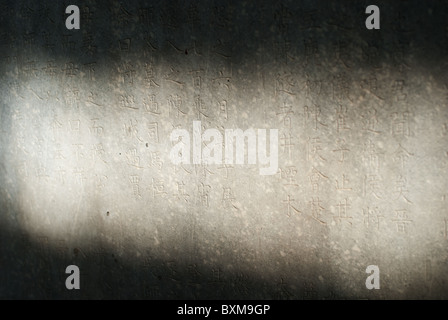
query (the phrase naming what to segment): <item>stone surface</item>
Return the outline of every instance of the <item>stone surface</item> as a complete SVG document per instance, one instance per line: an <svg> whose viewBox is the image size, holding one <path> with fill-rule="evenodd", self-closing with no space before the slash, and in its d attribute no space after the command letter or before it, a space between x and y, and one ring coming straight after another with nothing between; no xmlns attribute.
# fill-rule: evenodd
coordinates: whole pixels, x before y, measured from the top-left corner
<svg viewBox="0 0 448 320"><path fill-rule="evenodd" d="M420 299L448 297L448 214L447 210L448 126L448 52L447 5L440 1L375 1L381 10L381 30L365 29L367 2L323 1L178 1L148 2L143 1L103 2L93 0L80 2L81 30L65 29L65 4L48 1L4 1L0 7L0 93L0 284L0 298L139 298L160 299L195 298L324 299ZM202 129L279 129L278 174L259 175L259 164L227 165L188 164L174 165L170 159L170 133L176 128L192 131L193 121L201 121ZM66 290L64 269L73 263L81 269L81 290ZM369 264L380 267L380 290L367 290L365 284Z"/></svg>

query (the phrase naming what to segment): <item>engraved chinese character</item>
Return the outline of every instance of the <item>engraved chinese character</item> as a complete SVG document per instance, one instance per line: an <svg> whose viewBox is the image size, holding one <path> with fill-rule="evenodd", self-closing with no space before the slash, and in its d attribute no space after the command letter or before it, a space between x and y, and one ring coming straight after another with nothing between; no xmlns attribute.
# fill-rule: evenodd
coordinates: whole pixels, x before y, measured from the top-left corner
<svg viewBox="0 0 448 320"><path fill-rule="evenodd" d="M372 224L378 231L380 227L380 222L383 217L384 219L384 217L380 212L379 208L377 207L368 207L363 209L364 220L364 224L368 229Z"/></svg>
<svg viewBox="0 0 448 320"><path fill-rule="evenodd" d="M90 128L90 132L98 136L101 136L103 133L103 127L98 125L98 123L96 123L100 120L97 118L93 119L90 120L93 122L93 123L91 127Z"/></svg>
<svg viewBox="0 0 448 320"><path fill-rule="evenodd" d="M277 285L276 293L275 295L277 299L291 299L293 296L290 292L287 287L287 285L282 277Z"/></svg>
<svg viewBox="0 0 448 320"><path fill-rule="evenodd" d="M375 174L370 174L365 176L364 181L364 195L373 195L375 198L380 199L382 198L382 191L380 185L381 180L379 176Z"/></svg>
<svg viewBox="0 0 448 320"><path fill-rule="evenodd" d="M53 78L58 75L58 70L57 65L56 65L54 60L49 60L51 61L47 61L47 65L43 68L42 68L46 76Z"/></svg>
<svg viewBox="0 0 448 320"><path fill-rule="evenodd" d="M138 168L143 168L143 167L140 162L140 158L137 154L137 149L133 148L135 149L130 149L126 154L127 161L128 165Z"/></svg>
<svg viewBox="0 0 448 320"><path fill-rule="evenodd" d="M150 142L155 144L159 143L158 124L157 122L150 122L152 123L148 123L147 128Z"/></svg>
<svg viewBox="0 0 448 320"><path fill-rule="evenodd" d="M224 282L222 272L222 271L219 267L217 268L213 268L211 271L211 282L214 283L220 283Z"/></svg>
<svg viewBox="0 0 448 320"><path fill-rule="evenodd" d="M61 70L64 71L64 76L71 78L77 75L79 71L79 70L73 62L67 62L66 64L65 62L65 67Z"/></svg>
<svg viewBox="0 0 448 320"><path fill-rule="evenodd" d="M410 124L410 113L408 112L404 112L400 113L394 112L396 113L392 113L392 116L391 131L394 136L400 138L408 137L411 135Z"/></svg>
<svg viewBox="0 0 448 320"><path fill-rule="evenodd" d="M233 202L235 199L231 188L229 187L223 187L222 203L224 207L224 208L228 209L229 208L233 208L237 209L237 208L233 203Z"/></svg>
<svg viewBox="0 0 448 320"><path fill-rule="evenodd" d="M289 217L291 217L292 213L302 214L301 213L301 211L294 207L293 204L295 201L293 198L292 200L290 195L287 195L285 199L281 202L286 203L287 207L287 214L285 214Z"/></svg>
<svg viewBox="0 0 448 320"><path fill-rule="evenodd" d="M339 105L337 109L337 115L336 122L337 132L339 133L343 131L350 130L346 122L346 119L347 107L342 106L344 105Z"/></svg>
<svg viewBox="0 0 448 320"><path fill-rule="evenodd" d="M62 149L61 144L57 143L59 144L56 144L56 148L54 158L56 160L64 160L65 158L62 153Z"/></svg>
<svg viewBox="0 0 448 320"><path fill-rule="evenodd" d="M291 151L295 144L293 143L292 142L292 137L290 133L287 134L285 133L284 132L280 138L281 143L280 146L281 146L283 150L283 155L285 152L288 154L289 160L291 157Z"/></svg>
<svg viewBox="0 0 448 320"><path fill-rule="evenodd" d="M406 101L407 97L407 95L404 91L405 81L401 79L397 80L396 79L392 87L392 92L395 97L395 101L398 102L402 101Z"/></svg>
<svg viewBox="0 0 448 320"><path fill-rule="evenodd" d="M203 163L194 165L194 168L196 175L203 177L205 179L207 176L207 174L214 175L212 174L216 174L210 170L206 161L203 161Z"/></svg>
<svg viewBox="0 0 448 320"><path fill-rule="evenodd" d="M202 274L199 271L197 264L194 263L187 266L188 276L188 282L192 284L199 284L200 280Z"/></svg>
<svg viewBox="0 0 448 320"><path fill-rule="evenodd" d="M276 56L278 61L287 64L288 60L292 58L292 55L289 53L291 49L291 43L292 42L287 39L280 39L282 40L275 41L274 44L274 48Z"/></svg>
<svg viewBox="0 0 448 320"><path fill-rule="evenodd" d="M305 126L307 126L309 122L314 130L318 130L319 126L321 126L326 127L327 125L323 123L320 119L320 117L321 111L319 106L315 104L313 104L312 108L307 105L304 106L304 114Z"/></svg>
<svg viewBox="0 0 448 320"><path fill-rule="evenodd" d="M348 191L352 190L352 188L348 187L349 180L347 179L345 174L342 174L342 179L336 179L336 188L337 190Z"/></svg>
<svg viewBox="0 0 448 320"><path fill-rule="evenodd" d="M68 106L78 108L79 106L80 97L79 96L79 90L80 89L76 88L65 89L65 101Z"/></svg>
<svg viewBox="0 0 448 320"><path fill-rule="evenodd" d="M132 118L129 122L124 124L124 129L126 136L132 138L134 137L141 142L143 142L143 140L139 135L138 125L138 121L136 120L132 120Z"/></svg>
<svg viewBox="0 0 448 320"><path fill-rule="evenodd" d="M350 53L351 53L350 42L342 40L337 40L334 44L335 62L342 64L345 68L349 69L350 67L347 62L352 60Z"/></svg>
<svg viewBox="0 0 448 320"><path fill-rule="evenodd" d="M322 149L321 145L321 141L319 137L315 137L313 138L308 138L307 143L307 157L308 161L313 161L319 160L326 161L326 157L325 159L321 154Z"/></svg>
<svg viewBox="0 0 448 320"><path fill-rule="evenodd" d="M295 178L298 172L296 166L287 166L287 167L280 169L281 179L283 180L284 184L284 186L294 186L299 187Z"/></svg>
<svg viewBox="0 0 448 320"><path fill-rule="evenodd" d="M377 115L377 110L371 107L367 113L360 116L363 118L363 130L366 131L377 134L378 134L382 133L377 129L378 122Z"/></svg>
<svg viewBox="0 0 448 320"><path fill-rule="evenodd" d="M207 118L210 116L206 113L208 113L208 107L206 103L204 103L204 102L200 95L196 95L194 99L194 107L198 113L198 118L200 121L202 116L203 117Z"/></svg>
<svg viewBox="0 0 448 320"><path fill-rule="evenodd" d="M81 47L85 54L90 55L90 56L95 54L97 51L97 47L94 43L94 36L92 33L88 32L84 33L83 32L82 41L82 47Z"/></svg>
<svg viewBox="0 0 448 320"><path fill-rule="evenodd" d="M225 164L222 166L217 168L220 170L225 170L225 174L224 179L228 179L229 177L229 172L231 169L234 173L234 166L232 165Z"/></svg>
<svg viewBox="0 0 448 320"><path fill-rule="evenodd" d="M345 198L345 199L339 202L336 206L338 210L338 214L332 218L339 224L343 223L342 222L342 221L346 221L350 226L352 226L352 222L351 221L352 217L348 215L347 211L351 206L347 198Z"/></svg>
<svg viewBox="0 0 448 320"><path fill-rule="evenodd" d="M218 102L219 114L220 116L224 118L225 121L227 121L228 117L228 111L227 104L227 100L223 100Z"/></svg>
<svg viewBox="0 0 448 320"><path fill-rule="evenodd" d="M179 200L182 200L186 202L187 203L189 202L189 198L190 196L186 191L185 184L182 180L181 182L176 182L177 188L177 193L173 194L173 196Z"/></svg>
<svg viewBox="0 0 448 320"><path fill-rule="evenodd" d="M377 172L378 172L380 165L380 157L381 153L378 152L375 144L369 139L365 144L364 153L363 157L365 162L371 170L372 173Z"/></svg>
<svg viewBox="0 0 448 320"><path fill-rule="evenodd" d="M281 115L283 124L286 128L291 129L291 116L289 116L294 114L294 112L292 109L292 105L288 105L286 101L285 100L282 107L279 107L279 111L276 112L277 115Z"/></svg>
<svg viewBox="0 0 448 320"><path fill-rule="evenodd" d="M296 82L293 77L291 73L281 73L283 74L278 73L276 78L275 81L275 96L279 95L281 93L285 93L289 95L295 95L293 92L295 88L296 84Z"/></svg>
<svg viewBox="0 0 448 320"><path fill-rule="evenodd" d="M76 159L79 163L80 158L84 158L84 153L81 151L84 149L84 145L82 144L73 144L73 147L75 147L74 153L75 152Z"/></svg>
<svg viewBox="0 0 448 320"><path fill-rule="evenodd" d="M186 115L187 114L186 111L182 110L182 98L176 94L172 94L174 95L170 95L168 99L168 103L170 108L170 115L172 111L173 113L174 111L175 117L179 117L182 113L182 115Z"/></svg>
<svg viewBox="0 0 448 320"><path fill-rule="evenodd" d="M315 66L320 66L320 64L319 59L320 59L318 43L315 39L311 37L304 40L305 54L305 61L304 65L307 66L310 62Z"/></svg>
<svg viewBox="0 0 448 320"><path fill-rule="evenodd" d="M130 174L129 179L132 189L132 193L135 199L139 199L142 197L140 191L140 186L139 184L141 179L140 178L138 175L131 175Z"/></svg>
<svg viewBox="0 0 448 320"><path fill-rule="evenodd" d="M131 38L126 38L124 39L120 39L119 42L119 47L120 51L125 52L129 52L131 47Z"/></svg>
<svg viewBox="0 0 448 320"><path fill-rule="evenodd" d="M336 143L337 145L337 149L333 150L333 152L338 152L340 153L340 157L338 161L342 163L345 161L345 154L351 150L346 147L345 139L337 139Z"/></svg>
<svg viewBox="0 0 448 320"><path fill-rule="evenodd" d="M86 104L93 105L99 107L103 106L97 102L97 94L91 91L90 91L87 98Z"/></svg>
<svg viewBox="0 0 448 320"><path fill-rule="evenodd" d="M351 101L350 94L350 89L351 87L350 80L345 73L340 73L335 76L334 77L332 85L333 89L333 99L340 100L346 99L350 101Z"/></svg>
<svg viewBox="0 0 448 320"><path fill-rule="evenodd" d="M396 161L400 163L402 169L404 169L409 158L413 156L414 154L407 151L400 143L398 148L394 153L394 161Z"/></svg>
<svg viewBox="0 0 448 320"><path fill-rule="evenodd" d="M94 80L96 78L94 78L96 62L91 62L89 63L83 64L84 67L87 72L89 81L90 80Z"/></svg>
<svg viewBox="0 0 448 320"><path fill-rule="evenodd" d="M403 176L399 176L397 180L395 182L395 192L393 192L397 195L396 199L397 201L400 197L409 203L411 203L413 202L409 200L407 195L409 191L408 189L407 191L406 180Z"/></svg>
<svg viewBox="0 0 448 320"><path fill-rule="evenodd" d="M162 168L164 163L161 158L160 153L159 151L152 151L150 152L149 167L153 167L158 169L160 171Z"/></svg>
<svg viewBox="0 0 448 320"><path fill-rule="evenodd" d="M184 83L184 82L179 79L180 77L181 72L173 67L171 65L170 70L167 74L166 73L164 79L181 87L183 87Z"/></svg>
<svg viewBox="0 0 448 320"><path fill-rule="evenodd" d="M145 97L143 104L146 111L154 115L160 115L161 113L159 110L159 105L156 99L156 95L154 94L150 94L147 99Z"/></svg>
<svg viewBox="0 0 448 320"><path fill-rule="evenodd" d="M118 98L120 106L124 108L134 109L138 109L138 106L135 105L135 99L134 95L126 94L122 94L121 96L120 94Z"/></svg>
<svg viewBox="0 0 448 320"><path fill-rule="evenodd" d="M312 198L309 202L311 209L311 214L312 218L321 224L325 224L327 223L320 219L322 214L326 209L321 205L322 203L322 201L318 198L320 197L312 197Z"/></svg>
<svg viewBox="0 0 448 320"><path fill-rule="evenodd" d="M391 220L396 223L397 228L397 232L400 233L406 234L408 231L408 227L413 221L408 218L408 214L406 209L401 209L399 210L395 210L395 219Z"/></svg>
<svg viewBox="0 0 448 320"><path fill-rule="evenodd" d="M81 187L84 186L84 181L87 180L84 169L79 167L76 167L73 172L77 179L77 182Z"/></svg>
<svg viewBox="0 0 448 320"><path fill-rule="evenodd" d="M153 198L160 197L166 197L164 196L168 193L166 192L165 191L165 181L162 179L154 179L153 177L151 188L152 188Z"/></svg>
<svg viewBox="0 0 448 320"><path fill-rule="evenodd" d="M327 179L328 181L328 177L326 176L321 172L315 168L313 168L311 173L309 177L311 184L313 192L314 193L318 193L319 191L320 185L320 181L321 183L322 179Z"/></svg>
<svg viewBox="0 0 448 320"><path fill-rule="evenodd" d="M132 63L128 62L123 62L119 68L118 67L118 71L120 75L123 82L123 83L130 84L132 85L134 80L135 72L136 72L134 67Z"/></svg>
<svg viewBox="0 0 448 320"><path fill-rule="evenodd" d="M209 207L209 195L211 190L211 186L209 185L204 185L204 183L200 183L198 186L198 197L197 201L199 204L200 205L204 207Z"/></svg>

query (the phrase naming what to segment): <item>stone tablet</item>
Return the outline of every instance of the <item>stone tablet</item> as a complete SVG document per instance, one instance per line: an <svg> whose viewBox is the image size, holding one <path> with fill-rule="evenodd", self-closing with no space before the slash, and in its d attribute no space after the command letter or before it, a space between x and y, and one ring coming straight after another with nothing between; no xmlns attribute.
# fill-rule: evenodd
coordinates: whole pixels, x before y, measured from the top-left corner
<svg viewBox="0 0 448 320"><path fill-rule="evenodd" d="M442 1L258 1L74 1L71 5L57 1L6 0L0 6L0 299L59 299L437 299L448 299L448 51L447 4Z"/></svg>

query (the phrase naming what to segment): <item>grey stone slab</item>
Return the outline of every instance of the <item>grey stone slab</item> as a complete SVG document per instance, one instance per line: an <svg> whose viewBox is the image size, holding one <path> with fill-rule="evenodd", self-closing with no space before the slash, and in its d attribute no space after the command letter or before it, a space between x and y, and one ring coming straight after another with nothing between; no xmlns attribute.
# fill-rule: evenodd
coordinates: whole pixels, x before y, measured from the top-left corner
<svg viewBox="0 0 448 320"><path fill-rule="evenodd" d="M0 10L0 104L0 298L58 298L241 299L447 299L448 215L447 209L448 127L448 30L446 24L448 6L439 1L375 2L381 10L381 30L365 29L367 3L334 1L222 1L102 2L92 0L80 2L81 30L66 30L64 5L53 1L3 1ZM205 163L175 164L169 155L177 141L169 140L174 129L185 129L191 137L190 158L193 163L195 122L202 134L212 128L225 138L226 129L253 129L259 142L261 129L278 131L278 167L274 174L262 175L258 144L254 144L255 163ZM67 290L65 268L73 263L81 269L81 290ZM368 265L379 266L380 290L368 290L365 285ZM227 152L224 138L213 152ZM208 143L199 141L198 146L206 151Z"/></svg>

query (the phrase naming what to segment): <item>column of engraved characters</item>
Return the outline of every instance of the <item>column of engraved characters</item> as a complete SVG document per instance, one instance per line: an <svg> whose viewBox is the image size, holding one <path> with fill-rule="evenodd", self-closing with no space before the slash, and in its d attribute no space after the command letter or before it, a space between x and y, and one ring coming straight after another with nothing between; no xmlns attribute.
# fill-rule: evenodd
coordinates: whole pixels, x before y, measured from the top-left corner
<svg viewBox="0 0 448 320"><path fill-rule="evenodd" d="M16 158L21 159L16 167L16 171L17 175L21 180L25 181L30 178L30 174L34 171L32 167L32 162L28 161L28 156L30 152L28 145L26 142L26 133L25 135L28 119L27 114L22 110L17 108L13 112L10 119L12 128L15 128L15 142L14 142L17 146L15 153ZM43 159L39 156L38 168L36 168L36 178L40 180L38 171ZM40 139L35 135L32 140L38 141ZM46 179L46 173L44 172L43 178ZM2 136L6 137L9 135L4 135ZM43 144L43 140L39 143ZM12 92L8 93L12 95Z"/></svg>
<svg viewBox="0 0 448 320"><path fill-rule="evenodd" d="M393 178L392 185L393 188L392 195L394 201L395 207L392 220L396 226L397 233L407 234L410 227L412 226L413 222L411 210L413 203L410 193L409 173L412 166L411 164L414 153L407 145L407 140L411 133L410 124L410 113L406 112L392 113L392 126L391 130L396 142L392 156L392 160L394 164L396 174Z"/></svg>
<svg viewBox="0 0 448 320"><path fill-rule="evenodd" d="M273 45L275 60L278 66L274 81L274 96L276 100L276 107L275 112L277 121L275 122L279 127L279 139L280 149L279 158L280 168L278 174L283 187L283 194L281 200L284 207L286 216L290 217L300 214L298 199L295 199L294 194L297 190L298 186L296 179L297 170L293 157L293 153L295 146L294 138L292 130L294 127L294 115L296 112L294 109L295 99L297 95L297 81L292 73L288 69L288 64L293 60L292 44L289 38L291 30L294 12L284 4L279 4L274 8L273 16L278 36Z"/></svg>
<svg viewBox="0 0 448 320"><path fill-rule="evenodd" d="M394 66L402 78L403 79L407 79L407 74L410 69L407 60L408 60L408 56L412 55L412 45L410 41L405 35L414 32L415 27L407 18L402 12L398 12L394 18L396 22L393 27L394 31L397 35L391 45L393 62Z"/></svg>
<svg viewBox="0 0 448 320"><path fill-rule="evenodd" d="M92 155L92 160L95 165L98 164L102 165L107 164L107 155L106 151L102 142L104 134L105 128L103 124L103 120L99 118L91 118L90 121L89 131L91 137L94 142L91 146L90 150Z"/></svg>
<svg viewBox="0 0 448 320"><path fill-rule="evenodd" d="M234 47L232 38L226 35L218 38L211 44L211 54L210 58L214 61L216 67L211 71L209 79L206 84L209 86L209 90L211 94L210 108L204 110L199 114L205 121L210 122L212 117L219 123L218 129L223 134L231 117L230 108L231 110L233 83L233 69L232 58ZM231 212L239 209L237 203L237 195L231 182L236 177L235 168L233 164L222 163L212 171L205 167L200 170L205 174L218 174L224 183L216 190L220 196L218 200L222 209L226 212ZM224 6L218 5L213 8L212 16L214 27L219 32L223 31L231 27L233 12L233 8L227 8ZM197 46L195 41L195 55L202 55L197 50Z"/></svg>
<svg viewBox="0 0 448 320"><path fill-rule="evenodd" d="M293 58L293 56L291 52L292 46L290 39L290 30L293 26L294 13L287 6L283 4L278 4L274 10L273 14L275 23L275 27L277 30L278 37L274 43L274 51L276 62L280 64L288 64L289 60Z"/></svg>
<svg viewBox="0 0 448 320"><path fill-rule="evenodd" d="M92 179L94 182L96 192L100 192L104 189L107 176L103 174L93 174L89 177L86 170L84 169L83 164L89 162L96 167L105 167L108 162L107 157L107 153L104 147L102 140L105 128L104 128L102 119L98 118L92 118L94 119L87 120L73 119L68 121L68 130L71 137L75 143L72 144L72 154L67 156L75 159L76 164L73 172L76 184L82 187L84 186L86 180ZM78 140L83 132L89 133L92 142L87 145ZM61 165L57 171L57 173L62 184L64 184L66 172ZM58 158L64 157L63 151L59 149L57 154ZM57 126L60 124L56 123L54 124Z"/></svg>
<svg viewBox="0 0 448 320"><path fill-rule="evenodd" d="M143 84L147 90L144 92L148 92L143 99L143 110L149 115L155 118L159 117L162 113L162 109L158 98L161 85L161 83L157 75L154 60L154 58L150 58L148 62L145 62L143 70Z"/></svg>
<svg viewBox="0 0 448 320"><path fill-rule="evenodd" d="M143 159L140 146L144 142L142 126L140 121L134 118L131 118L122 124L123 136L126 140L126 149L120 155L126 164L130 174L127 175L129 188L128 194L136 200L141 199L144 195L145 190L144 185L142 182L142 176L145 165Z"/></svg>
<svg viewBox="0 0 448 320"><path fill-rule="evenodd" d="M313 166L309 172L308 179L311 190L310 194L307 199L306 204L306 216L309 218L322 225L326 225L327 223L326 215L328 210L323 202L321 194L323 185L328 183L329 177L317 168Z"/></svg>
<svg viewBox="0 0 448 320"><path fill-rule="evenodd" d="M308 186L308 190L304 205L305 217L313 223L320 225L325 225L330 222L328 219L328 208L326 203L324 203L322 195L329 186L330 179L325 169L328 165L328 161L331 161L328 151L328 146L323 139L330 128L320 105L320 96L323 86L323 81L313 75L312 68L316 68L319 64L317 45L315 41L310 38L320 27L315 21L316 10L305 10L301 13L304 18L304 24L303 28L308 36L306 43L306 52L305 70L306 68L305 77L299 87L302 93L301 95L303 106L302 118L303 118L305 152L303 154L305 158L305 168L308 172L306 186ZM310 46L315 49L310 50Z"/></svg>
<svg viewBox="0 0 448 320"><path fill-rule="evenodd" d="M143 79L145 87L148 89L148 94L143 99L143 108L145 116L148 120L146 124L144 140L146 138L146 145L149 149L149 153L148 166L152 169L154 169L160 172L164 164L160 152L155 147L160 143L159 132L159 119L162 114L162 108L160 105L158 97L161 84L158 78L154 62L152 58L144 64L144 75Z"/></svg>
<svg viewBox="0 0 448 320"><path fill-rule="evenodd" d="M56 170L55 175L56 181L58 181L61 185L65 185L66 176L65 163L68 156L69 156L66 151L67 150L61 140L61 137L65 128L63 120L62 122L57 115L54 115L52 122L52 127L54 138L54 145L53 157L56 164Z"/></svg>
<svg viewBox="0 0 448 320"><path fill-rule="evenodd" d="M189 109L182 94L182 89L184 88L185 84L183 80L183 76L181 72L176 66L170 65L163 78L164 82L170 89L171 94L167 97L167 101L169 109L169 114L171 118L178 120L183 117L187 115Z"/></svg>
<svg viewBox="0 0 448 320"><path fill-rule="evenodd" d="M187 165L182 163L178 165L173 165L173 174L176 178L171 186L175 190L171 195L172 199L180 205L184 206L188 204L192 204L195 205L201 203L200 199L201 197L201 190L197 188L194 190L194 185L189 186L187 181L189 180L187 175L191 175L194 171L191 167L191 165ZM173 130L182 128L182 125L176 125L171 124ZM179 141L172 141L172 146L182 141L182 137L179 137ZM193 193L191 192L193 188ZM208 200L208 195L206 197ZM158 156L160 157L160 153Z"/></svg>
<svg viewBox="0 0 448 320"><path fill-rule="evenodd" d="M283 92L285 93L280 93L280 97L283 97L276 111L276 115L278 119L278 123L280 124L280 136L279 140L281 153L280 154L280 159L282 164L279 169L279 174L281 182L283 186L284 194L282 201L286 208L286 215L290 217L301 213L297 206L299 206L298 199L295 199L294 195L299 189L299 185L297 180L298 176L298 169L293 157L293 152L295 145L293 138L292 127L295 119L294 114L292 98L287 96L290 94Z"/></svg>
<svg viewBox="0 0 448 320"><path fill-rule="evenodd" d="M72 171L73 175L72 182L73 180L74 184L82 188L87 180L87 175L85 170L83 166L86 162L89 156L88 152L88 148L81 139L81 137L85 130L85 121L78 118L74 118L69 120L68 130L73 142L72 145L72 152L71 156L74 161L74 167Z"/></svg>
<svg viewBox="0 0 448 320"><path fill-rule="evenodd" d="M310 171L309 178L311 190L312 194L317 196L320 192L320 185L322 177L329 178L321 172L323 167L325 167L329 160L328 155L324 152L325 146L321 133L329 129L329 126L326 120L324 119L322 109L319 103L319 99L323 85L323 81L310 75L313 73L306 72L304 81L300 84L300 89L302 93L303 105L303 111L302 115L305 132L304 136L306 137L305 146L305 159L307 167ZM341 132L343 129L341 126Z"/></svg>
<svg viewBox="0 0 448 320"><path fill-rule="evenodd" d="M237 210L239 209L237 205L236 204L236 197L232 187L228 186L224 186L223 188L222 186L222 195L221 202L224 209L229 210Z"/></svg>
<svg viewBox="0 0 448 320"><path fill-rule="evenodd" d="M387 192L384 191L385 183L383 173L384 152L380 143L387 133L384 129L382 120L378 111L383 107L385 100L382 83L378 80L376 75L379 71L381 67L379 60L379 51L374 38L362 48L362 58L364 62L372 71L360 79L358 86L362 94L369 102L365 109L360 112L359 123L361 128L361 132L364 138L361 146L362 176L362 193L364 201L361 208L364 227L369 230L380 231L385 223L385 217L381 206L386 200Z"/></svg>
<svg viewBox="0 0 448 320"><path fill-rule="evenodd" d="M297 14L299 15L298 19L299 23L299 27L302 32L303 36L302 43L303 43L302 56L304 57L303 66L307 72L312 72L312 69L321 66L320 56L318 37L319 32L322 28L320 23L319 18L320 13L318 9L313 7L303 7Z"/></svg>
<svg viewBox="0 0 448 320"><path fill-rule="evenodd" d="M280 154L279 154L281 166L279 173L286 193L284 198L290 199L294 190L290 189L291 185L287 180L292 178L286 177L287 171L291 172L295 171L294 158L294 150L296 145L292 129L298 125L293 123L295 118L294 114L297 112L294 107L298 89L297 80L292 72L289 71L288 64L294 60L294 55L292 51L293 46L290 40L291 29L295 27L293 24L295 12L286 5L282 3L274 7L273 15L275 26L278 36L273 44L274 50L275 60L278 66L274 81L274 95L276 99L276 107L275 111L278 125L280 126L279 134Z"/></svg>
<svg viewBox="0 0 448 320"><path fill-rule="evenodd" d="M54 60L48 60L46 66L42 69L46 75L53 78L60 75L64 80L74 84L67 85L64 90L64 100L67 105L76 111L80 106L84 106L88 108L97 107L103 107L104 105L99 96L99 92L95 87L96 80L95 75L95 71L97 66L96 57L96 45L95 47L89 47L89 52L85 54L88 58L88 62L82 64L78 64L72 61L68 61L60 68L60 72ZM80 90L77 84L78 83L79 76L85 77L83 80L89 81L90 90ZM93 34L88 35L83 35L83 37L89 37L89 39L93 39ZM93 46L93 44L88 45Z"/></svg>
<svg viewBox="0 0 448 320"><path fill-rule="evenodd" d="M165 179L161 178L152 178L151 183L148 189L149 192L152 197L153 200L163 199L167 196L168 192L167 193L166 188Z"/></svg>
<svg viewBox="0 0 448 320"><path fill-rule="evenodd" d="M363 164L362 189L363 198L365 201L362 206L362 210L364 227L370 230L380 231L382 226L385 222L385 217L380 206L386 199L387 194L384 190L385 186L385 182L381 172L384 157L384 153L377 143L377 137L382 136L383 132L375 130L369 130L373 128L368 126L363 129L366 133L367 138L362 147L362 160ZM366 116L369 117L369 121L373 121L377 123L375 113L370 113ZM374 116L374 120L370 118Z"/></svg>
<svg viewBox="0 0 448 320"><path fill-rule="evenodd" d="M347 160L351 152L349 145L350 139L350 131L353 124L348 122L348 110L347 103L339 103L335 109L334 125L333 129L335 133L333 136L335 137L332 149L333 163L336 163L338 173L334 180L337 195L336 202L333 206L335 212L333 212L333 221L340 227L345 226L352 227L353 221L351 214L352 203L351 198L352 192L350 172L351 165L347 167Z"/></svg>
<svg viewBox="0 0 448 320"><path fill-rule="evenodd" d="M445 216L442 220L442 234L444 239L447 240L448 238L448 219L446 201L447 195L445 191L444 192L442 196L441 195L442 212L444 212ZM444 122L441 126L441 135L443 139L442 141L447 145L448 131L448 123ZM446 162L448 159L448 152L446 148L442 148L441 151L442 155L445 159ZM447 28L447 38L448 36L448 26ZM448 85L445 85L446 89L448 89ZM447 103L448 101L448 93L447 95Z"/></svg>
<svg viewBox="0 0 448 320"><path fill-rule="evenodd" d="M305 96L306 100L303 110L304 120L304 124L306 132L306 144L305 153L306 167L309 171L308 176L310 195L307 201L307 215L320 224L324 225L327 223L324 217L327 210L324 206L321 196L323 184L328 183L329 177L323 171L329 157L324 152L324 146L320 134L327 126L322 117L320 106L314 102L314 95ZM306 86L311 85L311 83L307 83Z"/></svg>
<svg viewBox="0 0 448 320"><path fill-rule="evenodd" d="M199 69L191 70L189 73L192 79L193 92L193 96L192 96L190 101L194 102L193 103L192 108L194 111L196 120L203 122L208 122L211 115L209 105L204 99L203 95L202 95L204 83L203 84L205 71L203 69L197 68Z"/></svg>
<svg viewBox="0 0 448 320"><path fill-rule="evenodd" d="M347 162L348 156L351 152L350 134L354 124L348 121L352 103L351 92L351 80L345 71L340 71L332 75L331 81L332 101L334 108L333 126L332 126L334 141L330 148L332 161L336 165L338 174L334 179L334 187L337 191L336 201L333 205L333 215L332 224L335 224L341 228L346 227L352 228L353 223L351 194L352 194L351 180L349 168L351 167ZM339 56L337 57L343 68L339 68L339 70L349 69L340 53L343 48L343 43L338 43L337 46Z"/></svg>
<svg viewBox="0 0 448 320"><path fill-rule="evenodd" d="M227 284L227 278L225 273L219 265L214 265L212 269L209 271L207 276L208 278L208 283L211 289L212 288L215 292L216 296L219 297L222 293L224 289L224 288Z"/></svg>
<svg viewBox="0 0 448 320"><path fill-rule="evenodd" d="M290 8L283 4L278 4L273 12L275 25L279 35L273 44L274 48L275 61L280 66L274 80L274 94L276 101L276 110L275 108L276 123L279 128L279 140L280 148L279 159L280 166L278 174L283 188L283 194L281 199L285 214L289 218L294 216L297 217L301 215L300 202L295 196L299 189L299 185L297 181L297 167L294 158L294 150L296 146L293 130L297 125L294 114L297 112L294 107L298 89L297 80L294 76L288 69L288 64L294 59L292 51L292 44L290 40L290 35L294 13Z"/></svg>
<svg viewBox="0 0 448 320"><path fill-rule="evenodd" d="M97 50L97 43L96 39L95 34L92 29L92 22L95 18L95 10L94 5L85 5L80 8L80 13L81 17L80 18L82 22L82 37L81 50L83 54L87 57L91 57L96 56Z"/></svg>
<svg viewBox="0 0 448 320"><path fill-rule="evenodd" d="M214 85L213 80L206 81L206 72L201 66L188 71L188 75L191 81L188 85L192 87L192 96L189 97L192 103L190 107L194 114L194 119L201 121L202 131L206 130L213 117L210 103L203 94L208 85L212 86ZM193 164L193 168L192 173L197 176L199 183L197 186L196 203L203 207L210 207L210 195L212 187L206 183L208 176L215 174L214 170L212 170L208 163L202 161L198 164ZM207 148L208 141L202 141L201 149ZM196 56L201 54L195 50L190 50L190 54L194 54ZM221 201L225 208L231 208L227 207L228 201Z"/></svg>
<svg viewBox="0 0 448 320"><path fill-rule="evenodd" d="M208 208L210 205L210 195L212 187L209 185L202 182L201 182L197 184L196 201L196 205L199 207L203 207Z"/></svg>
<svg viewBox="0 0 448 320"><path fill-rule="evenodd" d="M414 153L409 144L409 139L413 136L412 123L413 117L408 105L409 95L406 79L407 79L405 58L403 49L407 47L406 43L395 43L397 56L395 58L399 68L399 77L393 80L390 88L391 92L389 102L395 106L395 111L389 114L390 128L390 134L393 145L393 152L390 159L393 164L395 173L392 177L390 186L392 190L392 198L394 202L393 212L391 214L391 220L395 227L398 233L407 234L413 224L412 211L413 202L410 193L410 178L409 174Z"/></svg>
<svg viewBox="0 0 448 320"><path fill-rule="evenodd" d="M229 110L231 101L232 85L232 73L233 71L232 66L231 57L224 57L219 55L215 58L220 60L219 65L217 68L217 72L213 75L211 80L210 85L213 90L212 93L213 99L212 106L217 109L214 113L216 117L221 123L226 123L229 119Z"/></svg>
<svg viewBox="0 0 448 320"><path fill-rule="evenodd" d="M443 209L443 212L445 212L445 216L442 220L442 231L443 239L448 240L448 219L446 216L446 200L447 196L445 193L441 198L442 201L441 201Z"/></svg>

